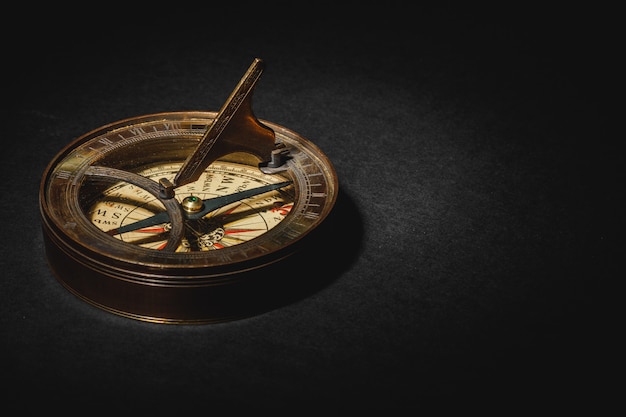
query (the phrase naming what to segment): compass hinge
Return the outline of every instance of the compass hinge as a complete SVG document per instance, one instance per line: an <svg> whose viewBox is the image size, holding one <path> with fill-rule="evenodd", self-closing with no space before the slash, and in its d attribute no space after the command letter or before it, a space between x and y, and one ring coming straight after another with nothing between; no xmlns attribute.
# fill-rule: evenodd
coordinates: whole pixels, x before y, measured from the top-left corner
<svg viewBox="0 0 626 417"><path fill-rule="evenodd" d="M173 198L175 194L174 190L174 186L172 182L166 178L161 178L159 181L159 196L164 199L168 199Z"/></svg>
<svg viewBox="0 0 626 417"><path fill-rule="evenodd" d="M289 158L289 151L283 143L278 143L275 148L271 153L269 161L259 164L259 168L263 173L271 174L286 170L286 163Z"/></svg>

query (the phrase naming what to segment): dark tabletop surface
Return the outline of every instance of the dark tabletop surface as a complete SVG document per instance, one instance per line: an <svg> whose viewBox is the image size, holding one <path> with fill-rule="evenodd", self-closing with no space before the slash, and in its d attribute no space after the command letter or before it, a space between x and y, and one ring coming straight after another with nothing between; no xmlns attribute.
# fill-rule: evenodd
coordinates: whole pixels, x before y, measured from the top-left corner
<svg viewBox="0 0 626 417"><path fill-rule="evenodd" d="M42 24L48 12L39 10L30 25L40 31L36 41L14 44L4 62L15 71L6 81L11 103L3 157L1 335L6 399L26 408L45 398L50 407L195 410L238 407L308 410L419 408L431 402L442 406L500 404L514 408L546 401L558 407L586 404L604 393L594 299L617 251L613 218L618 214L612 182L617 176L617 148L609 131L603 93L610 91L609 72L613 29L611 12L574 10L431 8L340 15L327 8L286 9L286 16L232 7L198 13L166 10L148 15L135 11L58 18L57 24ZM268 64L254 94L255 115L296 131L319 146L335 165L341 189L328 239L330 249L318 268L323 284L293 302L257 316L227 323L193 326L143 323L104 312L79 300L58 283L46 265L37 199L41 176L48 162L71 140L97 127L128 117L174 110L218 110L255 56ZM5 34L9 41L24 34Z"/></svg>

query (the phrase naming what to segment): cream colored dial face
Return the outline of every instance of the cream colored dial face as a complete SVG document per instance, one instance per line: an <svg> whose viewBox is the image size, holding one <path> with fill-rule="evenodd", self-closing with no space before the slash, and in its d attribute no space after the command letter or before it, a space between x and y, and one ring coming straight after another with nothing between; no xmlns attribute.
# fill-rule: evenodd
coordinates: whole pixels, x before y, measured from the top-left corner
<svg viewBox="0 0 626 417"><path fill-rule="evenodd" d="M198 219L185 221L184 237L176 251L180 252L209 251L241 244L261 235L270 230L282 221L292 209L294 201L293 185L277 190L270 191L234 202L211 212ZM131 224L165 211L165 207L154 195L135 185L121 182L107 189L88 210L87 217L96 226L105 232ZM180 187L175 190L175 198L180 202L199 199L204 200L236 193L241 191L286 181L285 177L276 174L268 175L253 166L221 161L216 161L208 167L197 181ZM147 248L159 250L165 246L171 225L168 221L162 223L114 235L120 240ZM137 173L155 181L163 178L172 180L181 167L182 163L169 163L152 167Z"/></svg>

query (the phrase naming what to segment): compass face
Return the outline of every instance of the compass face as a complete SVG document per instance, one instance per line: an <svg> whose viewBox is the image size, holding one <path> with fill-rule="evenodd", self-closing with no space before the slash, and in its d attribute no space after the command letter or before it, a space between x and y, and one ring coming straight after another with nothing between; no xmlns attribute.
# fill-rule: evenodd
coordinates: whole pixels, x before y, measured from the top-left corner
<svg viewBox="0 0 626 417"><path fill-rule="evenodd" d="M281 189L270 191L234 202L210 212L199 218L186 221L182 241L176 249L177 252L210 251L234 246L251 240L272 229L289 214L294 204L294 191L292 185ZM271 175L262 173L258 168L243 164L221 161L216 161L205 170L197 181L178 188L175 197L189 213L202 209L202 201L288 180L284 176L277 174ZM89 208L86 214L93 224L104 231L123 228L167 210L156 197L144 189L133 184L120 182L105 190ZM160 251L165 247L172 222L167 221L114 235L119 239L125 242ZM162 178L173 180L182 163L167 163L153 166L136 173L142 176L157 181Z"/></svg>

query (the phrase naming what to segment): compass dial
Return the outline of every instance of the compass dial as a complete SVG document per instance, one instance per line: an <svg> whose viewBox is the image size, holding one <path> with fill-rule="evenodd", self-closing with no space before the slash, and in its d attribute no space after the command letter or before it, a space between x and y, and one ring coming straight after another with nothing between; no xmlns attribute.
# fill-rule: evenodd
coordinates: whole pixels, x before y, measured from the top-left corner
<svg viewBox="0 0 626 417"><path fill-rule="evenodd" d="M176 251L183 252L218 250L240 244L255 238L271 229L283 220L293 207L294 201L293 187L289 186L282 189L270 191L234 202L210 212L200 218L188 220L185 225L183 238ZM202 201L288 180L284 176L264 174L255 167L231 162L217 161L210 165L195 182L177 188L176 197L186 212L193 213L202 208ZM88 209L87 216L97 227L104 231L120 229L167 210L156 197L144 189L133 184L121 182L105 190ZM164 249L171 227L171 222L167 221L113 235L120 240L156 250ZM167 163L140 170L137 174L156 181L162 178L172 180L181 167L180 163Z"/></svg>

